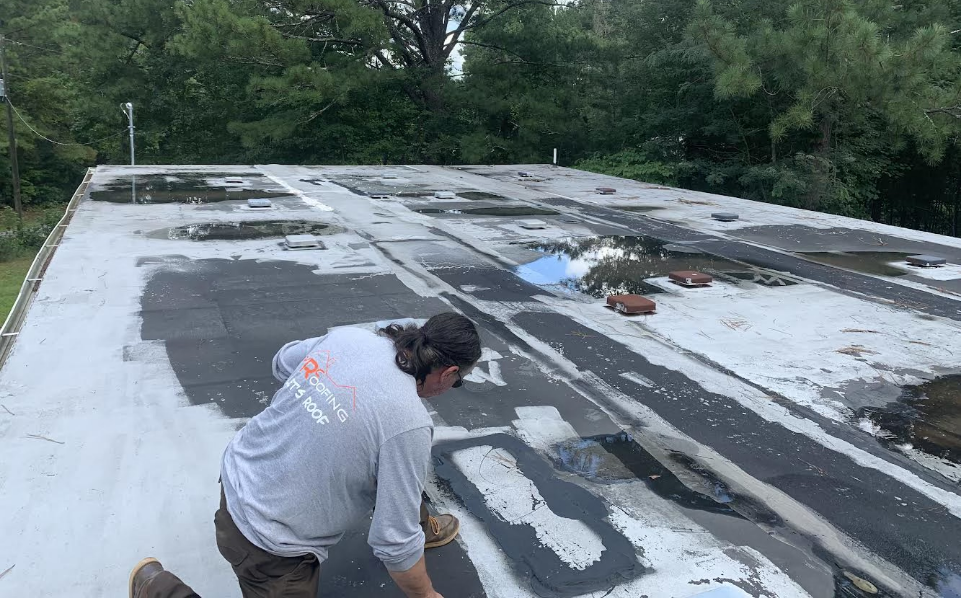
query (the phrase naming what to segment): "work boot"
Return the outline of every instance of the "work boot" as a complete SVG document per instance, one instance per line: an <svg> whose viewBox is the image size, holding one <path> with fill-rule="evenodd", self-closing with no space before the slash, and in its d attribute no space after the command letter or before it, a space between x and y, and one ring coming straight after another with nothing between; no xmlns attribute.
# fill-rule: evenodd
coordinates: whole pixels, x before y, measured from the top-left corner
<svg viewBox="0 0 961 598"><path fill-rule="evenodd" d="M154 558L145 558L138 563L133 569L130 575L129 587L130 591L129 598L141 598L147 585L159 574L163 572L164 568L158 560Z"/></svg>
<svg viewBox="0 0 961 598"><path fill-rule="evenodd" d="M421 524L425 534L425 549L440 547L446 545L455 539L459 531L459 522L457 518L449 514L435 516L428 516L426 521L422 522Z"/></svg>

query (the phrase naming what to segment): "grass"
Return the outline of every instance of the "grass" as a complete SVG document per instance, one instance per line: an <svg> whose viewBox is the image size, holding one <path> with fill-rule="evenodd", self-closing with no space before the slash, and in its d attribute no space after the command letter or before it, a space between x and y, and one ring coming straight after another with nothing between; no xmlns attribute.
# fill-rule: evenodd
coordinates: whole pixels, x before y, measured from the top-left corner
<svg viewBox="0 0 961 598"><path fill-rule="evenodd" d="M5 320L17 297L28 270L35 256L33 253L27 253L12 260L0 262L0 323Z"/></svg>
<svg viewBox="0 0 961 598"><path fill-rule="evenodd" d="M64 210L63 206L47 207L37 207L31 206L24 208L23 221L25 226L29 226L37 224L44 220L45 216L50 213L56 213L58 216L62 214ZM17 220L15 213L10 207L4 206L0 211L0 230L12 230L16 228Z"/></svg>
<svg viewBox="0 0 961 598"><path fill-rule="evenodd" d="M0 259L0 323L6 318L15 302L30 266L40 246L52 226L63 214L64 206L27 207L24 211L22 228L18 228L18 220L12 208L5 206L0 208L0 248L2 255Z"/></svg>

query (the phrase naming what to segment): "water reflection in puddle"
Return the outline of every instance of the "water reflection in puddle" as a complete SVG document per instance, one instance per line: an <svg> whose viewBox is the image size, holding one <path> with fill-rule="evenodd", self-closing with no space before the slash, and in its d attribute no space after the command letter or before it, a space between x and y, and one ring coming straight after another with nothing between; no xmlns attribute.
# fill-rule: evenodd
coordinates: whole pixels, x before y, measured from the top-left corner
<svg viewBox="0 0 961 598"><path fill-rule="evenodd" d="M423 208L415 209L416 213L437 215L441 214L458 215L485 216L543 216L558 215L557 211L525 206L519 206L517 207L493 207L471 208L452 208L448 209L436 208Z"/></svg>
<svg viewBox="0 0 961 598"><path fill-rule="evenodd" d="M866 418L882 429L882 437L901 445L905 445L961 466L961 375L943 377L918 386L905 388L900 399L882 409L862 408L858 415Z"/></svg>
<svg viewBox="0 0 961 598"><path fill-rule="evenodd" d="M734 499L721 481L712 481L713 498L692 490L683 484L671 470L664 466L652 455L635 442L631 436L625 433L620 433L567 441L557 446L559 467L593 481L603 483L613 483L630 480L641 480L657 495L689 508L740 517L729 505Z"/></svg>
<svg viewBox="0 0 961 598"><path fill-rule="evenodd" d="M491 200L506 200L507 198L501 195L487 192L477 191L463 191L456 194L463 198L476 201Z"/></svg>
<svg viewBox="0 0 961 598"><path fill-rule="evenodd" d="M961 598L961 574L945 569L943 569L936 574L932 584L937 590L942 598Z"/></svg>
<svg viewBox="0 0 961 598"><path fill-rule="evenodd" d="M745 267L734 262L700 253L690 247L671 245L656 239L640 236L606 236L531 244L529 248L545 253L544 257L517 268L517 274L530 283L542 286L557 286L569 291L576 291L600 298L613 294L646 294L663 292L659 287L646 283L645 279L666 276L670 271L691 270L717 275L727 271L743 271Z"/></svg>
<svg viewBox="0 0 961 598"><path fill-rule="evenodd" d="M895 267L890 263L903 262L908 254L895 252L870 252L818 252L800 253L799 255L809 260L827 265L835 266L867 274L896 277L908 274L906 270Z"/></svg>
<svg viewBox="0 0 961 598"><path fill-rule="evenodd" d="M336 227L321 223L305 221L250 221L246 222L232 222L200 223L162 230L152 234L152 236L177 240L187 240L200 241L213 240L217 241L244 240L275 237L300 234L331 234Z"/></svg>
<svg viewBox="0 0 961 598"><path fill-rule="evenodd" d="M642 213L647 213L664 209L658 206L634 205L621 205L619 206L610 206L624 211Z"/></svg>

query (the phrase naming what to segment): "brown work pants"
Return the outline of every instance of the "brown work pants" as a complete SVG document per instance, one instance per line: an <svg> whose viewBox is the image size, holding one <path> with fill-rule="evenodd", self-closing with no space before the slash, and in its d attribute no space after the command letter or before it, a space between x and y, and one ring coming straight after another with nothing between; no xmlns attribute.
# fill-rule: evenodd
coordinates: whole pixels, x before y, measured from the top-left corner
<svg viewBox="0 0 961 598"><path fill-rule="evenodd" d="M238 578L243 598L316 598L318 592L319 574L319 565L317 557L311 554L298 557L280 557L269 553L252 544L236 526L227 510L225 498L222 491L220 506L214 517L218 548L223 556L231 565ZM198 594L170 572L164 571L152 580L138 598L200 598Z"/></svg>

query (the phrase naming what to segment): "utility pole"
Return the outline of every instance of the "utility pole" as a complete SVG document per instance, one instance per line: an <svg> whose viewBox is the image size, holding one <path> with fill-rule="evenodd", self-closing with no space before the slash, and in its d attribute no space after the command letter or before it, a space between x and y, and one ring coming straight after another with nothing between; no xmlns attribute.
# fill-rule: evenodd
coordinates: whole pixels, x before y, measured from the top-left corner
<svg viewBox="0 0 961 598"><path fill-rule="evenodd" d="M5 37L0 33L0 101L6 104L10 158L12 173L14 204L18 217L22 222L23 213L21 199L21 192L16 139L15 135L12 105L9 100L8 91L8 80L5 53Z"/></svg>
<svg viewBox="0 0 961 598"><path fill-rule="evenodd" d="M134 112L133 103L128 102L121 107L125 115L127 115L129 120L129 131L130 153L130 165L135 166L135 142L134 129L135 131L134 122Z"/></svg>

